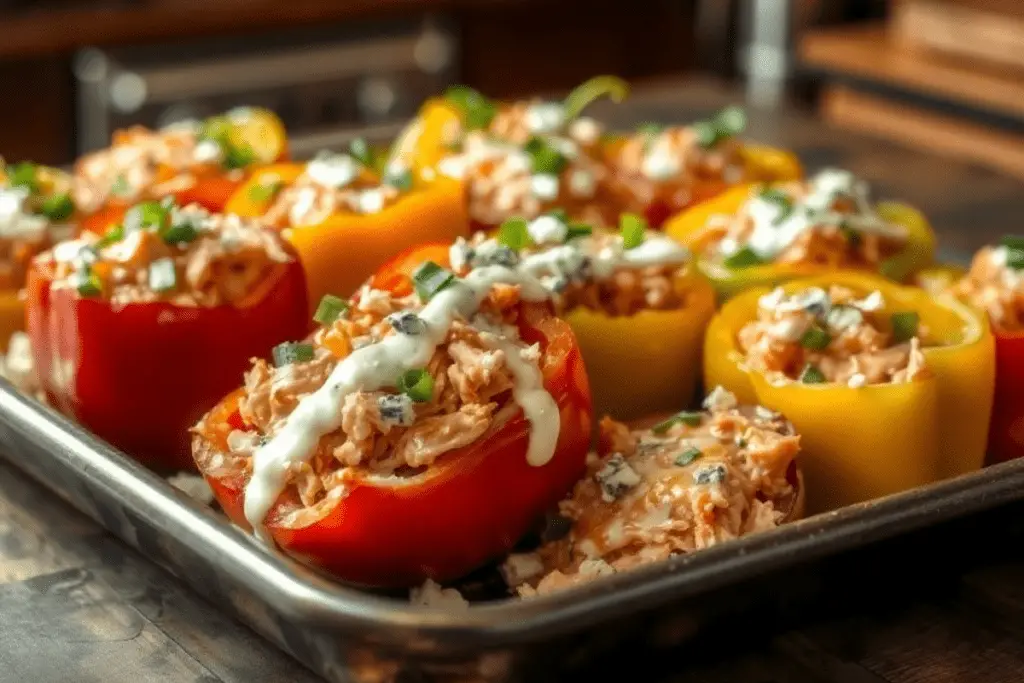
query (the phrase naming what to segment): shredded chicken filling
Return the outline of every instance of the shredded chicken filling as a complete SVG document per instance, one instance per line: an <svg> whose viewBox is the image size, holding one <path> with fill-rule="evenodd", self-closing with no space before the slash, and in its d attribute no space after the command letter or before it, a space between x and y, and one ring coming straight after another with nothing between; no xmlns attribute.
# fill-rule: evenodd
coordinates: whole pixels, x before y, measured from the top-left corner
<svg viewBox="0 0 1024 683"><path fill-rule="evenodd" d="M1009 331L1017 331L1024 330L1024 271L1011 261L1013 255L1011 249L1005 246L984 248L975 255L968 274L953 286L953 294L964 298L977 307L987 312L993 323L1001 329Z"/></svg>
<svg viewBox="0 0 1024 683"><path fill-rule="evenodd" d="M381 183L369 175L363 172L351 182L341 186L333 186L320 182L305 173L292 184L277 191L273 202L262 217L269 225L279 228L320 224L334 214L377 214L397 202L401 195L400 190L392 185Z"/></svg>

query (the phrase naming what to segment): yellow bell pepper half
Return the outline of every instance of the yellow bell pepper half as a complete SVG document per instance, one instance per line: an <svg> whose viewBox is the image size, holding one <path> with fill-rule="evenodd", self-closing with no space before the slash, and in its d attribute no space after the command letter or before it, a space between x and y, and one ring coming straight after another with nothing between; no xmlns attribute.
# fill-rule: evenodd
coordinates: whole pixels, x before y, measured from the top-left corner
<svg viewBox="0 0 1024 683"><path fill-rule="evenodd" d="M398 136L391 148L391 158L406 162L418 183L431 183L435 177L434 168L450 151L449 147L458 137L463 124L461 114L457 108L442 98L431 98L425 102L417 116Z"/></svg>
<svg viewBox="0 0 1024 683"><path fill-rule="evenodd" d="M701 269L714 284L721 300L726 300L751 287L778 285L793 279L827 273L832 269L812 264L766 264L740 268L731 268L698 256L708 247L706 227L710 218L716 215L734 215L761 184L749 184L733 188L670 219L665 226L665 233L687 246L697 255ZM901 225L907 229L908 239L904 249L880 265L879 273L897 282L905 282L917 271L931 264L936 250L936 239L928 220L913 207L898 202L879 202L875 208L881 217L891 223Z"/></svg>
<svg viewBox="0 0 1024 683"><path fill-rule="evenodd" d="M590 380L595 416L610 415L619 420L629 420L660 411L676 411L690 404L694 397L700 367L704 331L716 308L714 290L700 274L689 269L676 276L674 284L685 304L676 310L648 310L625 316L613 316L585 307L577 307L565 315L578 340Z"/></svg>
<svg viewBox="0 0 1024 683"><path fill-rule="evenodd" d="M834 384L770 383L763 374L746 369L736 339L741 328L756 317L759 297L771 290L757 287L731 299L711 321L705 341L704 366L706 388L721 385L736 394L740 402L761 404L786 415L801 435L803 468L806 476L809 512L821 512L891 494L980 468L984 461L987 427L992 408L994 376L994 340L986 318L947 295L934 296L921 289L902 286L869 274L838 272L824 276L791 282L783 286L789 293L813 286L843 285L862 295L880 290L889 313L912 311L919 313L924 357L933 375L912 382L852 388Z"/></svg>
<svg viewBox="0 0 1024 683"><path fill-rule="evenodd" d="M386 261L397 253L417 244L440 241L452 242L456 237L469 235L469 227L460 182L441 177L427 187L416 188L404 194L393 204L374 214L337 213L318 224L287 227L281 233L297 250L306 274L310 304L313 312L325 293L347 298ZM302 165L284 164L267 167L256 172L228 203L227 212L256 218L266 211L273 199L254 201L252 188L275 180L288 185L302 174Z"/></svg>

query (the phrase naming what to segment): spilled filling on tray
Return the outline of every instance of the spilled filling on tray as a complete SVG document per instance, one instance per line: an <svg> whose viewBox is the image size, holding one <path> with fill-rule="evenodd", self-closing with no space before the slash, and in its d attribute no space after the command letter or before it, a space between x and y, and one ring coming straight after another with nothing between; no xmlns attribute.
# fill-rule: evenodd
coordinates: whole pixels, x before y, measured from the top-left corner
<svg viewBox="0 0 1024 683"><path fill-rule="evenodd" d="M607 417L602 421L599 453L591 455L586 476L558 509L569 528L562 538L546 543L535 553L511 555L502 568L507 581L522 596L542 595L596 578L705 548L752 533L774 528L794 514L797 496L795 463L800 441L791 424L780 415L760 407L738 406L735 396L719 387L708 396L703 411L679 413L647 430L634 430Z"/></svg>
<svg viewBox="0 0 1024 683"><path fill-rule="evenodd" d="M122 224L112 228L102 237L87 232L75 240L63 242L36 258L53 279L52 289L73 289L82 298L102 298L121 304L152 301L166 301L182 306L242 305L249 300L255 300L263 289L273 284L273 274L292 260L280 237L261 223L242 219L233 215L211 214L197 205L179 207L167 200L139 204L128 211Z"/></svg>
<svg viewBox="0 0 1024 683"><path fill-rule="evenodd" d="M788 295L781 287L760 298L756 319L746 324L738 334L738 346L745 355L744 365L775 382L797 381L806 384L839 383L854 388L870 385L908 382L927 377L931 374L921 350L921 333L918 313L912 312L887 313L884 296L877 290L859 299L851 289L833 285L826 291L815 286Z"/></svg>
<svg viewBox="0 0 1024 683"><path fill-rule="evenodd" d="M564 312L581 306L615 315L630 315L642 310L662 310L683 308L686 304L687 289L678 277L689 263L689 252L685 247L659 233L649 232L644 220L634 215L622 215L618 232L592 228L587 224L568 220L563 212L552 212L530 220L517 218L506 221L493 238L479 232L469 240L460 238L450 250L452 267L458 272L489 263L505 263L525 270L536 276L551 293L557 311Z"/></svg>
<svg viewBox="0 0 1024 683"><path fill-rule="evenodd" d="M1024 236L1006 236L998 246L991 246L981 249L973 258L969 272L952 288L953 293L988 313L993 324L1002 330L1011 331L1024 330Z"/></svg>
<svg viewBox="0 0 1024 683"><path fill-rule="evenodd" d="M712 216L701 238L700 251L708 258L730 268L743 268L767 263L808 264L838 268L878 269L884 261L902 250L909 238L904 227L887 222L877 214L871 204L866 183L846 171L826 169L807 182L795 182L757 188L734 216Z"/></svg>

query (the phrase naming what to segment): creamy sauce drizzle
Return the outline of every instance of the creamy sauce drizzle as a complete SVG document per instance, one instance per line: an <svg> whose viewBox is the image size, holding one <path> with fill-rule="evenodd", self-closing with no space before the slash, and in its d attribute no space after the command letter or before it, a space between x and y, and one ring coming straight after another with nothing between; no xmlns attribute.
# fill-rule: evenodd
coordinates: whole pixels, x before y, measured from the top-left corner
<svg viewBox="0 0 1024 683"><path fill-rule="evenodd" d="M48 224L47 218L41 216L33 215L26 209L25 204L29 196L29 191L21 187L13 187L9 188L0 188L0 238L31 239L41 236Z"/></svg>

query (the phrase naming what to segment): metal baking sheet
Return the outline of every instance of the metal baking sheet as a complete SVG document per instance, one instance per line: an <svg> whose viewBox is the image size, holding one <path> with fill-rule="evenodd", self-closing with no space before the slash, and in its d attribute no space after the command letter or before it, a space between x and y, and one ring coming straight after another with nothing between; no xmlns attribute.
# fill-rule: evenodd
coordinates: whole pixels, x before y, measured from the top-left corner
<svg viewBox="0 0 1024 683"><path fill-rule="evenodd" d="M631 640L661 650L699 641L725 620L734 644L746 622L740 616L756 610L761 623L783 624L791 615L844 596L861 595L854 588L877 584L871 595L937 573L993 546L990 534L976 530L998 528L1003 542L1024 535L1024 461L1007 463L960 478L823 515L543 598L489 600L459 611L417 607L398 597L369 593L343 586L255 543L213 508L206 508L73 423L0 381L0 454L331 682L544 680L554 676L565 681ZM851 552L867 554L856 561L848 559ZM985 514L1000 522L976 520ZM1005 512L1016 503L1021 510Z"/></svg>

